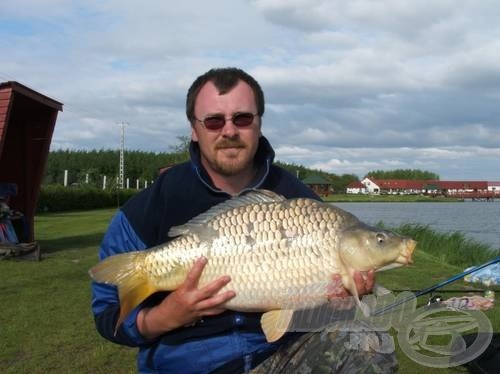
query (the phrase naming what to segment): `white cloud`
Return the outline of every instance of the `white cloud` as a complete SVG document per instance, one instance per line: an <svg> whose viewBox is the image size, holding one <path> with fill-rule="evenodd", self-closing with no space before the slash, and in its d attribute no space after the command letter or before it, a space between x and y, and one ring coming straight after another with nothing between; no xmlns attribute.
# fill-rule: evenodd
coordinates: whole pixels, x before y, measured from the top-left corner
<svg viewBox="0 0 500 374"><path fill-rule="evenodd" d="M499 3L491 1L454 1L282 0L157 1L91 0L81 3L65 0L21 0L3 4L0 13L0 47L7 52L0 61L0 80L17 80L65 104L54 133L53 148L116 148L119 141L118 122L128 122L126 142L128 148L161 151L176 143L178 135L190 135L183 108L186 91L195 77L214 66L240 66L255 76L265 89L267 104L263 130L275 147L278 159L339 173L353 173L361 176L370 170L406 167L428 169L447 177L499 180L500 72L498 65L500 46Z"/></svg>

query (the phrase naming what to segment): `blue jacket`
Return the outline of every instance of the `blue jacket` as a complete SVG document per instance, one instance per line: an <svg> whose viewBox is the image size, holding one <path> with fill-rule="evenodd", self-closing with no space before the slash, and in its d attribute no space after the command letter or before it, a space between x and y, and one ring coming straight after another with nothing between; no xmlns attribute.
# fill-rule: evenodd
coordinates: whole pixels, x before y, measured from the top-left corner
<svg viewBox="0 0 500 374"><path fill-rule="evenodd" d="M119 301L116 287L93 282L92 287L92 308L97 329L103 337L118 344L139 347L138 360L138 369L140 373L175 372L189 373L212 372L241 372L252 368L272 354L287 337L274 344L267 343L260 327L260 313L243 313L228 311L216 316L205 318L194 326L176 329L152 341L145 340L138 331L135 318L141 308L159 303L167 293L157 293L148 298L128 316L115 335L114 331L119 312ZM177 165L163 172L153 184L129 200L113 218L100 246L99 259L122 252L145 249L172 240L167 235L170 227L182 224L213 206L228 199L230 195L216 188L201 164L198 143L190 143L191 161ZM256 158L259 173L250 188L260 188L272 190L287 197L319 198L293 175L273 164L274 152L267 140L261 136Z"/></svg>

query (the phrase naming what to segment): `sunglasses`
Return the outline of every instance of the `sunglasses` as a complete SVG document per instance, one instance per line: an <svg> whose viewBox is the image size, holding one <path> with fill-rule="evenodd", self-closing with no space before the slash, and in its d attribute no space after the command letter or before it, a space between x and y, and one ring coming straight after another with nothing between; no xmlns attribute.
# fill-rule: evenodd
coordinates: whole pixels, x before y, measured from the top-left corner
<svg viewBox="0 0 500 374"><path fill-rule="evenodd" d="M206 129L211 130L219 130L223 128L225 124L228 119L222 115L211 115L202 120L195 118L195 120L202 123ZM232 115L231 120L234 125L239 128L247 127L253 124L255 117L259 115L247 112L240 112Z"/></svg>

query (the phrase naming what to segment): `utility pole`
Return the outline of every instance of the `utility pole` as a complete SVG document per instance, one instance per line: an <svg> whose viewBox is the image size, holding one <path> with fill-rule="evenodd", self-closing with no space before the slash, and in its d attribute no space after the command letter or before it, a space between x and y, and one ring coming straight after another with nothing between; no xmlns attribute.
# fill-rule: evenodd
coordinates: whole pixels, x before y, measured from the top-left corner
<svg viewBox="0 0 500 374"><path fill-rule="evenodd" d="M121 128L120 152L119 163L119 177L118 184L120 189L124 189L124 172L125 168L124 161L124 154L125 132L125 127L126 123L123 122L119 124Z"/></svg>

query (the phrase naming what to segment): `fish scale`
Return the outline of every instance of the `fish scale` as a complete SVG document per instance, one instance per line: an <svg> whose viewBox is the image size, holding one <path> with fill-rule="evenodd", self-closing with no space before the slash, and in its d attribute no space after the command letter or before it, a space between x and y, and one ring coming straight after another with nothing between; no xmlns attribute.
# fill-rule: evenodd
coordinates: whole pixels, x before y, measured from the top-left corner
<svg viewBox="0 0 500 374"><path fill-rule="evenodd" d="M234 310L245 311L255 311L269 309L288 302L287 293L311 283L328 282L328 275L337 269L334 261L317 263L313 257L329 258L331 255L322 251L331 251L335 243L335 237L327 236L328 224L320 224L327 218L331 222L343 220L334 210L329 214L324 214L320 211L315 214L317 210L324 209L324 205L310 199L298 199L277 203L265 203L257 205L234 208L219 215L213 221L207 222L205 230L214 230L215 234L212 242L207 245L199 241L196 234L190 234L176 245L172 244L156 249L161 252L167 251L173 257L189 257L183 264L183 271L174 284L167 282L154 268L158 262L152 263L151 269L146 270L162 289L176 289L198 257L204 256L209 259L199 283L200 288L224 274L230 276L233 281L224 288L236 290L236 297L228 302L226 306ZM244 217L253 213L255 217L251 231L246 235L237 235L238 228L243 232L244 218L238 222L237 217ZM275 230L271 231L268 219L272 219L273 213L282 212L289 218L286 228L279 222L274 222ZM274 293L267 292L270 272L276 272L274 279L282 286ZM272 253L279 253L281 258L276 259L273 267L263 267L262 264L272 263ZM303 263L314 263L314 271L309 271Z"/></svg>
<svg viewBox="0 0 500 374"><path fill-rule="evenodd" d="M305 198L287 199L270 191L255 190L213 207L183 225L171 228L169 235L176 237L167 243L145 251L126 253L108 257L89 271L95 281L118 285L122 305L119 324L132 309L153 292L160 291L172 291L180 286L197 259L204 255L208 260L199 281L199 288L227 274L232 280L221 291L234 290L236 296L225 304L226 308L238 311L249 311L266 312L262 318L262 326L269 341L277 340L282 334L273 327L280 311L291 318L293 310L304 308L304 300L308 307L328 302L327 288L333 274L340 274L344 286L356 297L357 291L352 277L355 270L364 271L375 269L392 263L409 263L416 244L413 240L382 230L365 225L351 214L332 205Z"/></svg>

